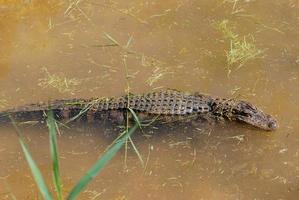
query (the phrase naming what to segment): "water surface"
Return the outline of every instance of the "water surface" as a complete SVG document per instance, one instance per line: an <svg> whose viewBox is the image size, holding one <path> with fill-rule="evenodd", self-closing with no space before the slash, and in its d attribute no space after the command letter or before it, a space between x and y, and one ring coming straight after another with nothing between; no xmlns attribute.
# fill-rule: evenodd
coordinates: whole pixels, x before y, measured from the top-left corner
<svg viewBox="0 0 299 200"><path fill-rule="evenodd" d="M4 109L29 103L64 98L83 98L124 95L129 84L131 93L140 93L163 88L171 88L191 92L196 91L217 96L245 99L255 104L278 119L280 127L276 132L265 132L232 123L212 126L196 125L156 127L147 128L144 133L139 132L134 135L133 140L147 163L146 168L142 167L131 146L126 160L124 149L120 152L80 197L84 199L243 199L298 199L299 193L299 117L299 54L299 6L298 1L272 1L268 0L260 1L207 1L178 0L156 1L71 1L54 0L52 1L8 1L0 3L0 107ZM62 128L58 141L65 195L74 184L97 159L118 133L118 129L108 125L78 125L70 129ZM38 192L20 148L17 138L11 126L0 127L0 199L38 199ZM51 167L49 154L47 128L43 125L22 128L34 157L37 161L49 184L51 180ZM216 26L226 19L232 31L238 35L238 40L253 43L262 53L246 62L240 68L238 63L228 67L226 54L230 49L230 40Z"/></svg>

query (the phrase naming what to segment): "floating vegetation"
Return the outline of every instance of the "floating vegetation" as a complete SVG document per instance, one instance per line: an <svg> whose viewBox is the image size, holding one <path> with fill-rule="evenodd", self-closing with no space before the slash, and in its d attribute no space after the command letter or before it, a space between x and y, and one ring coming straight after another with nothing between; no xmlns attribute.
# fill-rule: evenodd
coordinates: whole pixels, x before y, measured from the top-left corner
<svg viewBox="0 0 299 200"><path fill-rule="evenodd" d="M222 32L224 38L226 39L233 40L237 40L239 36L237 35L239 34L234 33L231 26L229 25L229 21L227 20L222 20L224 21L214 23L215 28L221 32Z"/></svg>
<svg viewBox="0 0 299 200"><path fill-rule="evenodd" d="M233 31L233 27L230 25L228 20L224 20L222 21L214 24L217 30L221 31L225 39L230 41L230 48L226 53L228 68L228 74L230 74L234 66L236 70L240 68L247 62L254 59L262 56L264 51L257 48L256 47L254 43L255 41L254 37L252 35L241 37Z"/></svg>
<svg viewBox="0 0 299 200"><path fill-rule="evenodd" d="M39 79L39 81L38 85L43 88L54 88L58 90L59 92L63 93L67 93L74 94L75 86L78 86L81 82L82 81L74 78L69 79L61 75L55 74L50 74L46 68L43 68L43 72L44 70L47 76L44 78Z"/></svg>
<svg viewBox="0 0 299 200"><path fill-rule="evenodd" d="M255 41L253 37L249 37L252 40L248 41L248 37L246 37L244 37L243 40L237 40L235 41L231 40L230 49L226 54L227 58L228 65L231 66L235 64L239 65L237 66L237 70L238 69L243 66L246 62L250 60L258 57L261 56L264 51L256 48L256 47L253 42L249 42L251 41Z"/></svg>

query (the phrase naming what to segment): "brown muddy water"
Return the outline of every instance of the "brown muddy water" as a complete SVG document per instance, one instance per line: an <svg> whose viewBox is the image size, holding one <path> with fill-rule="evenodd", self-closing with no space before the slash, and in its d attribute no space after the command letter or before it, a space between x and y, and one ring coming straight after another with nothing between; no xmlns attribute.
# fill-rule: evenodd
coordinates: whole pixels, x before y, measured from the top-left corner
<svg viewBox="0 0 299 200"><path fill-rule="evenodd" d="M263 132L246 126L229 123L206 127L202 125L153 127L146 129L144 134L137 132L133 137L134 142L147 164L143 168L131 146L126 159L124 148L82 193L79 199L206 199L211 200L230 199L283 199L292 200L299 199L299 2L295 0L218 0L116 1L93 1L89 0L65 1L60 0L46 1L25 1L9 0L0 2L0 107L4 109L28 103L63 98L84 98L123 95L129 83L131 93L140 93L162 88L173 88L184 91L196 91L218 96L245 99L257 105L278 119L280 127L276 132ZM65 195L113 140L119 130L110 125L78 125L69 129L62 128L58 140ZM12 126L1 126L0 131L0 199L38 199L39 195ZM43 124L23 128L31 151L49 184L52 180L47 128Z"/></svg>

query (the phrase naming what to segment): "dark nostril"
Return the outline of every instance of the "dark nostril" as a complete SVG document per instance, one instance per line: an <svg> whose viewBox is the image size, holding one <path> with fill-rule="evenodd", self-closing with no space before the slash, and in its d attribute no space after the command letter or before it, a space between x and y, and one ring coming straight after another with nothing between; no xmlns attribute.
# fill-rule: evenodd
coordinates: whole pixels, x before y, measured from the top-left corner
<svg viewBox="0 0 299 200"><path fill-rule="evenodd" d="M268 127L273 130L276 129L277 129L278 126L276 122L269 122Z"/></svg>

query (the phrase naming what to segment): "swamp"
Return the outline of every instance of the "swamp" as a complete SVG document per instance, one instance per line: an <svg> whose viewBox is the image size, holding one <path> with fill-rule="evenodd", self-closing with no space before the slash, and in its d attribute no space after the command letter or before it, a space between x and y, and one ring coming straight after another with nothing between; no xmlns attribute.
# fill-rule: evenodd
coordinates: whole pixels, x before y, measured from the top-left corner
<svg viewBox="0 0 299 200"><path fill-rule="evenodd" d="M191 93L195 92L232 99L241 99L252 103L277 119L279 126L276 131L265 131L239 123L226 121L214 124L196 123L192 124L176 123L142 126L134 111L129 111L134 116L135 124L117 125L108 121L96 124L82 123L63 124L50 117L43 123L13 123L0 124L0 200L68 199L105 200L165 199L220 200L299 200L299 0L125 0L0 0L0 111L28 104L60 99L83 99L121 96L129 93L138 94L169 88ZM94 165L97 169L89 176L85 176ZM78 184L83 176L86 185Z"/></svg>

